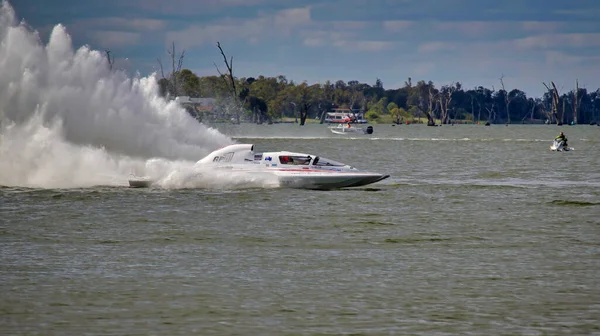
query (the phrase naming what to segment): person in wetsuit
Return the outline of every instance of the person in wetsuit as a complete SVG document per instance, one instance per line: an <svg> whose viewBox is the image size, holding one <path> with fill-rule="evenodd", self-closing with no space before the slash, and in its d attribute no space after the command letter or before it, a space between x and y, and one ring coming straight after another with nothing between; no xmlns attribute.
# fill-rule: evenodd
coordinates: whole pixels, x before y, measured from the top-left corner
<svg viewBox="0 0 600 336"><path fill-rule="evenodd" d="M567 139L563 132L561 131L559 135L554 139L562 142L564 147L567 147Z"/></svg>

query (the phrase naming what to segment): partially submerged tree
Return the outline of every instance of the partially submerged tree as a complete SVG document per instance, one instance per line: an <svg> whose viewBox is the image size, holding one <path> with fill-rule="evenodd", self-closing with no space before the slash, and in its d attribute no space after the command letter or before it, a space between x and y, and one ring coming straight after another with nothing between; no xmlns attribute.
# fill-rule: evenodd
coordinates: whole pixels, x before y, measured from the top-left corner
<svg viewBox="0 0 600 336"><path fill-rule="evenodd" d="M310 86L305 82L304 82L296 87L295 96L298 103L299 110L300 116L300 126L304 126L309 112L311 108L317 99L315 90L315 86Z"/></svg>
<svg viewBox="0 0 600 336"><path fill-rule="evenodd" d="M448 124L450 121L449 111L448 113L450 102L451 104L453 94L456 88L453 82L450 86L442 86L442 87L438 95L441 115L440 118L442 124Z"/></svg>
<svg viewBox="0 0 600 336"><path fill-rule="evenodd" d="M581 101L584 96L585 95L580 95L579 91L580 91L578 84L578 80L576 80L576 84L575 89L573 92L573 100L572 104L573 114L573 119L574 123L579 123L579 110L581 103ZM586 93L585 91L584 94Z"/></svg>
<svg viewBox="0 0 600 336"><path fill-rule="evenodd" d="M509 94L508 91L506 91L503 80L504 76L503 74L500 78L502 89L504 96L505 105L507 118L507 123L509 124L511 123L510 112L510 104L512 99Z"/></svg>
<svg viewBox="0 0 600 336"><path fill-rule="evenodd" d="M553 81L551 81L552 89L545 83L543 83L547 90L551 92L552 96L552 105L551 107L552 115L555 119L556 120L556 124L560 126L561 125L563 124L562 120L562 116L559 117L558 112L558 107L560 98L559 93Z"/></svg>
<svg viewBox="0 0 600 336"><path fill-rule="evenodd" d="M434 116L437 109L436 99L438 92L431 81L427 83L423 81L419 81L416 86L413 87L410 94L408 98L408 102L410 106L414 106L423 114L428 118L427 126L436 126L435 120Z"/></svg>
<svg viewBox="0 0 600 336"><path fill-rule="evenodd" d="M492 86L492 90L488 90L489 96L490 97L486 97L488 100L489 104L487 104L487 102L485 107L488 113L488 120L486 124L488 124L496 120L496 102L493 98L494 94L496 91L494 87L495 86Z"/></svg>

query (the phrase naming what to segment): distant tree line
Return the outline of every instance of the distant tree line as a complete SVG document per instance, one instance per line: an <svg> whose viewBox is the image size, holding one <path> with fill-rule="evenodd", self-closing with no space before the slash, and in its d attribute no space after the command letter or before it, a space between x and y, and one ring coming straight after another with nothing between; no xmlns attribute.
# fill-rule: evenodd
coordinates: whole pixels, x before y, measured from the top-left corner
<svg viewBox="0 0 600 336"><path fill-rule="evenodd" d="M503 76L499 78L500 89L480 87L465 89L459 81L448 85L436 86L433 82L421 80L415 83L409 77L402 87L394 89L385 89L381 80L377 78L374 85L353 81L345 82L341 80L316 84L296 83L284 76L270 77L263 76L243 78L234 77L232 68L233 58L229 61L218 43L228 71L217 76L198 76L188 69L182 69L183 52L177 58L174 45L170 51L172 71L167 75L161 70L162 77L159 81L162 95L169 96L211 97L233 104L234 108L220 109L238 120L243 119L259 123L287 117L298 118L303 126L307 118L323 118L326 112L334 108L346 108L364 111L368 120L376 120L384 116L398 123L404 120L426 118L429 125L444 124L459 120L463 121L501 123L527 123L540 122L585 124L598 122L600 118L600 89L589 91L575 83L573 89L567 92L560 92L554 84L539 83L547 88L542 97L528 97L522 89L505 89Z"/></svg>

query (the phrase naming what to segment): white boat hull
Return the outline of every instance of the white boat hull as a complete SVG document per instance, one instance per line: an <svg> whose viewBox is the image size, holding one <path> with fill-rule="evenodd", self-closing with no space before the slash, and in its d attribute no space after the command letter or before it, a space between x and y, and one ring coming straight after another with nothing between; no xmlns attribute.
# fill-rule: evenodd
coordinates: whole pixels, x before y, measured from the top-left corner
<svg viewBox="0 0 600 336"><path fill-rule="evenodd" d="M135 178L129 179L129 187L134 188L149 188L153 183L152 179L146 178L139 178L133 177Z"/></svg>
<svg viewBox="0 0 600 336"><path fill-rule="evenodd" d="M364 186L380 181L389 177L389 175L385 175L373 173L349 173L339 174L317 173L311 173L301 174L303 173L292 174L285 172L274 173L278 178L280 186L284 187L305 189L326 190Z"/></svg>
<svg viewBox="0 0 600 336"><path fill-rule="evenodd" d="M195 168L202 170L206 169L229 173L233 175L246 174L278 183L280 187L322 190L327 190L363 186L378 182L390 176L371 172L364 172L348 165L321 157L307 154L282 151L278 152L254 153L252 144L238 144L225 147L213 152L196 163ZM151 186L153 181L146 177L133 177L128 181L131 188L146 188Z"/></svg>
<svg viewBox="0 0 600 336"><path fill-rule="evenodd" d="M349 127L346 125L340 125L336 127L330 127L331 132L335 134L372 134L373 132L373 128L374 127L370 126L364 128L360 127L355 127L353 126Z"/></svg>
<svg viewBox="0 0 600 336"><path fill-rule="evenodd" d="M225 147L214 152L197 162L197 165L205 168L226 169L236 173L258 174L267 177L275 176L281 187L326 190L362 186L378 182L390 176L371 172L364 172L342 163L309 154L288 152L254 153L252 144L240 144Z"/></svg>

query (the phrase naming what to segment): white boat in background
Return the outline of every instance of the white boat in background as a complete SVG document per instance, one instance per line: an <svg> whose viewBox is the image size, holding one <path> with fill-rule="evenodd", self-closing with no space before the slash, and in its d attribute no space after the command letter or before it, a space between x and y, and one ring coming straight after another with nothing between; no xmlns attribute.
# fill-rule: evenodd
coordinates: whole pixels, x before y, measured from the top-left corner
<svg viewBox="0 0 600 336"><path fill-rule="evenodd" d="M352 126L351 124L347 124L343 125L341 124L337 126L329 127L329 128L333 133L338 134L372 134L373 132L373 126L361 127Z"/></svg>
<svg viewBox="0 0 600 336"><path fill-rule="evenodd" d="M256 174L270 177L275 176L282 187L324 190L362 186L370 184L386 179L390 176L371 172L364 172L346 164L311 154L282 151L259 153L254 153L254 144L234 144L220 149L213 152L197 162L195 167L222 169L228 169L233 172L240 173Z"/></svg>
<svg viewBox="0 0 600 336"><path fill-rule="evenodd" d="M336 108L331 112L326 112L324 122L332 124L346 124L347 122L351 122L355 123L362 124L368 123L364 116L364 112L356 109L340 108Z"/></svg>

